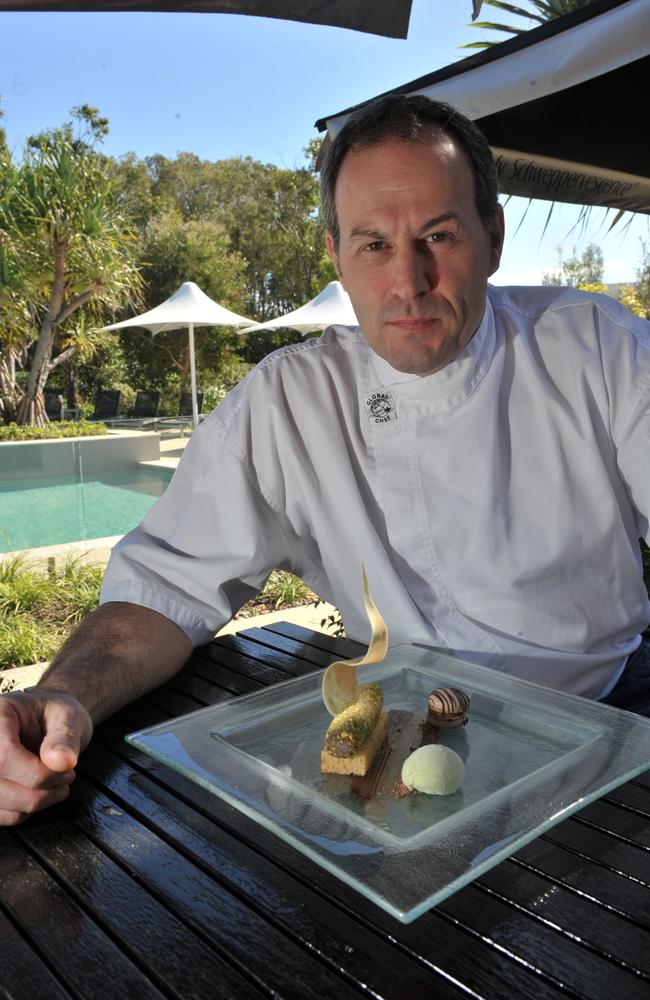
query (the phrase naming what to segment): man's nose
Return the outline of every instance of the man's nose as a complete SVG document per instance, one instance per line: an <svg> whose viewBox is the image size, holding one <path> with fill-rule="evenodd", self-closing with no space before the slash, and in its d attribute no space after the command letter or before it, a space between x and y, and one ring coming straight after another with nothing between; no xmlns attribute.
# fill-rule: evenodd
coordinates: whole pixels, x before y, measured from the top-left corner
<svg viewBox="0 0 650 1000"><path fill-rule="evenodd" d="M393 285L395 294L405 300L413 299L430 291L434 286L437 280L436 265L430 254L417 245L409 244L398 249L393 258Z"/></svg>

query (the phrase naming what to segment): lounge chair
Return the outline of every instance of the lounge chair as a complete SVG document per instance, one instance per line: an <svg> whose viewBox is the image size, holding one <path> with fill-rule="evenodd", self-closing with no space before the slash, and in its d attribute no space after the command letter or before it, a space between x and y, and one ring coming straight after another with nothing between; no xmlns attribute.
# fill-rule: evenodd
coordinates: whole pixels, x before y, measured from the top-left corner
<svg viewBox="0 0 650 1000"><path fill-rule="evenodd" d="M151 430L158 430L163 434L174 431L179 429L183 432L187 428L191 428L193 419L192 398L191 392L182 392L180 396L178 413L178 417L162 417L144 422L143 426ZM197 406L200 420L203 419L201 415L204 397L204 393L197 393Z"/></svg>
<svg viewBox="0 0 650 1000"><path fill-rule="evenodd" d="M146 425L155 420L158 409L160 395L158 391L153 390L137 391L133 409L126 415L116 416L110 420L110 425L114 427L130 427L138 429L144 428L151 429Z"/></svg>
<svg viewBox="0 0 650 1000"><path fill-rule="evenodd" d="M191 392L182 392L180 396L178 417L193 417L192 400L192 396ZM202 410L204 395L203 393L197 393L197 404L199 416L202 412Z"/></svg>
<svg viewBox="0 0 650 1000"><path fill-rule="evenodd" d="M116 418L118 408L120 402L121 394L119 390L100 390L95 397L94 410L88 419L92 421L110 421Z"/></svg>
<svg viewBox="0 0 650 1000"><path fill-rule="evenodd" d="M148 391L137 391L136 398L133 410L128 416L129 419L136 419L155 418L157 414L159 405L160 395L157 391L150 390Z"/></svg>

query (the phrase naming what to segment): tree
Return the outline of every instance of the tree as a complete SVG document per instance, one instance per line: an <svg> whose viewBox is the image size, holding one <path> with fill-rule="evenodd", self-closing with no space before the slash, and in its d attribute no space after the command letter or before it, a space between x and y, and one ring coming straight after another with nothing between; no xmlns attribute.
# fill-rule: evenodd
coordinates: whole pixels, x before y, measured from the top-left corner
<svg viewBox="0 0 650 1000"><path fill-rule="evenodd" d="M606 287L603 283L604 265L602 250L596 244L589 244L581 256L577 257L575 246L573 252L573 256L565 260L563 259L560 250L558 267L552 272L544 272L542 285L561 285L588 290L606 292Z"/></svg>
<svg viewBox="0 0 650 1000"><path fill-rule="evenodd" d="M515 36L529 30L530 22L544 23L591 4L595 0L528 0L529 8L503 2L499 0L483 0L484 4L524 19L528 22L525 27L497 22L472 22L470 26L481 29L503 32ZM485 40L460 46L464 48L485 48L500 44L503 39L496 40Z"/></svg>
<svg viewBox="0 0 650 1000"><path fill-rule="evenodd" d="M187 152L180 152L173 161L159 154L147 158L146 162L152 185L152 191L156 204L155 210L160 213L172 210L179 211L184 221L195 220L211 216L218 196L213 175L213 164L208 161L203 161L195 154Z"/></svg>
<svg viewBox="0 0 650 1000"><path fill-rule="evenodd" d="M152 180L146 162L137 158L134 153L129 153L118 159L106 158L106 171L111 183L112 194L118 211L135 226L139 234L143 234L149 221L154 213L154 202L152 188Z"/></svg>
<svg viewBox="0 0 650 1000"><path fill-rule="evenodd" d="M560 251L558 267L553 271L544 273L542 284L567 286L603 294L613 294L603 280L604 266L602 250L594 244L590 244L581 256L577 256L574 248L572 257L564 260ZM650 319L650 247L641 240L641 259L637 272L637 283L619 285L616 290L616 297L629 310L639 316Z"/></svg>
<svg viewBox="0 0 650 1000"><path fill-rule="evenodd" d="M0 127L0 157L6 157L9 155L6 140L6 136L4 128ZM0 119L4 117L4 112L0 108Z"/></svg>
<svg viewBox="0 0 650 1000"><path fill-rule="evenodd" d="M210 220L184 220L178 211L170 210L152 218L147 227L140 247L139 258L145 282L144 301L145 308L153 308L174 293L184 281L194 280L208 296L236 312L242 312L242 304L245 293L245 262L240 255L230 249L227 236L220 225ZM188 389L190 374L187 330L174 330L153 335L147 331L134 329L121 333L122 349L125 356L147 385L162 388L169 382L170 373L175 373L182 389ZM224 356L230 349L236 335L230 327L217 330L206 330L196 337L197 365L216 372Z"/></svg>
<svg viewBox="0 0 650 1000"><path fill-rule="evenodd" d="M641 240L641 261L637 273L636 291L639 298L641 309L640 315L645 315L646 318L650 318L650 245Z"/></svg>
<svg viewBox="0 0 650 1000"><path fill-rule="evenodd" d="M296 308L319 292L335 274L326 252L315 163L315 143L306 148L306 166L286 170L245 157L211 163L185 151L172 159L157 154L140 161L132 154L105 164L119 208L129 214L139 233L145 305L154 306L174 291L183 280L194 280L215 300L254 319L263 319ZM121 338L131 382L163 387L169 384L171 364L173 380L185 378L187 338L180 332L154 336L137 330ZM250 361L257 361L275 347L297 340L295 331L242 336L223 329L216 338L206 331L197 340L197 354L207 376L221 367L232 349ZM82 367L82 380L90 385L91 371ZM110 369L117 372L116 359L110 358Z"/></svg>
<svg viewBox="0 0 650 1000"><path fill-rule="evenodd" d="M47 422L42 392L50 373L77 353L82 339L88 344L84 323L71 324L72 317L81 311L98 318L100 306L116 307L133 297L142 285L134 257L135 246L133 233L116 208L102 158L94 148L107 132L108 124L93 108L82 106L72 110L73 121L29 139L20 164L3 162L0 232L3 249L3 269L0 276L5 321L10 318L12 334L3 336L2 353L29 350L30 372L16 415L18 423L42 425ZM30 318L28 340L16 345L16 333L27 314Z"/></svg>
<svg viewBox="0 0 650 1000"><path fill-rule="evenodd" d="M644 308L639 295L635 286L630 284L625 285L620 285L617 290L617 298L629 311L647 319L649 315Z"/></svg>
<svg viewBox="0 0 650 1000"><path fill-rule="evenodd" d="M286 170L245 157L209 163L189 153L180 153L174 161L158 155L146 160L151 179L155 213L179 211L184 221L209 219L220 224L228 236L231 250L238 253L246 262L245 282L247 291L242 311L261 320L295 308L317 293L333 275L326 261L323 226L320 218L318 182L312 166Z"/></svg>
<svg viewBox="0 0 650 1000"><path fill-rule="evenodd" d="M618 288L617 297L630 311L646 319L650 319L650 247L641 239L641 260L637 272L637 282L633 285L623 285Z"/></svg>
<svg viewBox="0 0 650 1000"><path fill-rule="evenodd" d="M32 318L21 294L23 286L19 252L15 238L8 232L2 230L2 204L10 200L17 183L17 174L6 144L4 130L0 129L0 367L0 416L11 421L15 418L21 394L17 384L17 371L26 361L26 346L29 342L32 323Z"/></svg>
<svg viewBox="0 0 650 1000"><path fill-rule="evenodd" d="M318 182L314 172L306 168L290 170L262 164L252 160L232 159L214 164L214 171L218 181L220 199L216 212L229 234L232 245L248 260L248 312L262 319L297 308L323 288L332 275L329 263L324 270L325 254L324 228L320 213Z"/></svg>

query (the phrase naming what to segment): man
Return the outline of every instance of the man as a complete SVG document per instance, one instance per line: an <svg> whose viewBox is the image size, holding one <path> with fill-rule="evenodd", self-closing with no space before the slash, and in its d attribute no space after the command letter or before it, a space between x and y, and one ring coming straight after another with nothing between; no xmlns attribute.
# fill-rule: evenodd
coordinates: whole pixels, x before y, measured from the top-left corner
<svg viewBox="0 0 650 1000"><path fill-rule="evenodd" d="M479 663L590 698L619 697L647 657L639 636L650 620L650 609L641 574L638 537L648 535L649 485L650 332L647 325L607 298L560 289L488 289L487 279L498 268L504 222L489 148L477 128L450 108L421 98L382 98L349 122L331 146L321 177L329 253L355 307L361 329L332 328L321 338L278 351L263 361L197 429L163 498L117 548L106 571L101 607L65 646L35 691L0 702L0 822L15 822L67 794L77 757L97 720L166 679L257 590L275 566L291 569L341 609L349 635L368 639L359 579L362 562L393 643L419 641L450 649Z"/></svg>

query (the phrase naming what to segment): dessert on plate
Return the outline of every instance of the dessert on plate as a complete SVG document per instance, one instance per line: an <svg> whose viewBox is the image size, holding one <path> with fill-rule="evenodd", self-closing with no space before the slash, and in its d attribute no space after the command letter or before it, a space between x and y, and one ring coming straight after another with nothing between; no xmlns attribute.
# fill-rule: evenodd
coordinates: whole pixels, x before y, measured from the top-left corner
<svg viewBox="0 0 650 1000"><path fill-rule="evenodd" d="M408 791L436 795L447 795L455 793L462 784L464 777L464 764L460 756L452 749L440 744L429 744L420 747L411 753L404 762L401 773L401 781Z"/></svg>
<svg viewBox="0 0 650 1000"><path fill-rule="evenodd" d="M440 730L457 728L466 725L470 702L466 692L454 687L438 687L427 698L427 716L420 722L414 713L399 710L383 711L383 691L377 683L358 686L356 670L358 666L381 662L386 654L388 642L386 626L370 594L366 574L362 569L364 602L371 628L371 640L366 655L347 661L335 661L324 672L322 688L324 704L333 718L326 731L320 762L321 773L355 776L350 791L364 798L371 798L386 788L386 779L397 770L398 778L392 780L393 793L397 798L414 793L441 795L453 794L462 784L464 776L464 761L454 750L438 743Z"/></svg>
<svg viewBox="0 0 650 1000"><path fill-rule="evenodd" d="M332 773L347 775L365 775L373 762L376 753L386 733L387 723L387 715L383 710L383 693L378 684L369 684L358 688L358 699L334 717L327 730L325 737L325 745L321 752L321 772Z"/></svg>
<svg viewBox="0 0 650 1000"><path fill-rule="evenodd" d="M447 795L455 793L464 781L464 762L457 752L439 742L442 730L454 729L466 725L470 702L468 695L459 688L441 687L433 690L428 696L426 718L418 725L419 741L411 744L409 752L403 759L400 775L393 786L393 796L398 799L411 794Z"/></svg>
<svg viewBox="0 0 650 1000"><path fill-rule="evenodd" d="M470 701L466 693L459 688L451 687L441 687L433 690L428 697L428 713L427 722L439 728L454 728L466 724Z"/></svg>

